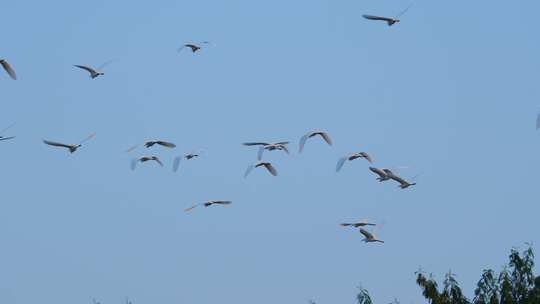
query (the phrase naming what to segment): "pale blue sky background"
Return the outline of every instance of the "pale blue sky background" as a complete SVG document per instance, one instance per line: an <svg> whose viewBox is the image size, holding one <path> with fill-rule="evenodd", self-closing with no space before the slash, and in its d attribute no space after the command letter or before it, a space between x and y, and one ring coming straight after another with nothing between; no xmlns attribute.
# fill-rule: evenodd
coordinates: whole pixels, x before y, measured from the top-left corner
<svg viewBox="0 0 540 304"><path fill-rule="evenodd" d="M539 253L539 136L534 127L540 104L539 72L538 1L418 1L394 28L362 19L361 14L395 15L411 2L404 0L366 1L349 0L247 1L23 1L2 2L0 57L8 59L20 76L17 82L0 73L2 97L1 126L18 123L4 135L17 135L14 141L1 142L0 263L0 302L14 304L41 303L90 303L92 296L106 304L122 303L127 295L136 303L303 303L311 297L319 303L353 303L359 283L369 289L377 303L389 303L395 296L403 303L424 303L413 273L420 267L440 278L451 268L470 297L483 268L501 269L511 248L531 241ZM266 154L281 173L277 179L256 170L246 181L241 177L247 165L256 158L256 150L240 146L241 142L253 140L293 140L292 150L296 151L298 138L311 129L325 129L335 138L331 149L320 141L309 142L303 155ZM411 166L401 172L407 178L423 172L416 187L401 191L394 183L378 184L363 160L348 163L339 175L333 169L339 156L359 149L371 153L378 166ZM165 160L167 167L143 166L131 172L126 147L153 137L177 142L176 150L152 149ZM339 222L364 218L387 222L379 234L386 244L363 244L359 233L339 227ZM95 130L98 136L73 155L41 144L42 138L75 143ZM198 147L206 148L205 158L186 163L176 175L169 170L174 156ZM233 199L233 207L200 209L186 215L182 210L193 203L210 199ZM104 77L92 80L72 64L98 65L114 58ZM175 52L184 41L213 41L214 45L196 54Z"/></svg>

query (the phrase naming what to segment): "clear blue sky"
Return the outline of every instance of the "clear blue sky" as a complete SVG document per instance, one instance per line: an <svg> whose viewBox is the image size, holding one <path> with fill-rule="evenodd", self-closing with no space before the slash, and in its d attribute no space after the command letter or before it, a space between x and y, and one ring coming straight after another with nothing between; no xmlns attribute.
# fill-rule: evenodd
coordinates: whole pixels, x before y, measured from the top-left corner
<svg viewBox="0 0 540 304"><path fill-rule="evenodd" d="M377 303L389 303L395 296L403 303L423 303L413 274L420 267L440 278L451 268L470 297L483 268L501 269L511 248L531 241L540 253L538 187L540 135L535 129L536 113L540 109L538 15L539 1L418 1L395 27L362 19L361 14L395 15L410 3L406 0L274 1L44 1L6 1L2 5L0 57L8 59L19 75L17 82L0 73L2 97L1 126L17 123L6 135L17 135L14 141L1 142L0 263L0 302L12 304L45 303L90 303L92 296L106 304L122 304L126 295L136 303L304 303L309 297L324 303L353 303L359 283L369 289ZM300 136L310 129L327 129L336 143L331 149L320 141L309 142L303 155L266 154L281 174L277 179L257 170L246 180L241 177L247 165L255 159L256 150L239 145L250 140L293 140L294 152ZM371 153L378 167L410 166L401 172L407 178L423 172L416 187L401 191L394 183L378 184L363 160L347 163L340 175L334 172L335 163L342 154L359 150ZM140 166L134 173L128 169L131 156L122 152L131 145L153 137L178 143L177 150L152 149L168 167ZM364 244L357 232L339 227L339 222L364 218L386 222L379 234L386 244ZM98 136L73 155L41 144L42 138L74 143L95 131ZM206 157L187 163L175 175L169 170L174 156L198 147L206 148ZM233 207L198 209L187 215L182 210L193 203L210 199L234 200ZM93 80L72 64L98 65L110 59L116 60L105 69L106 76ZM175 51L184 42L210 40L214 45L194 55Z"/></svg>

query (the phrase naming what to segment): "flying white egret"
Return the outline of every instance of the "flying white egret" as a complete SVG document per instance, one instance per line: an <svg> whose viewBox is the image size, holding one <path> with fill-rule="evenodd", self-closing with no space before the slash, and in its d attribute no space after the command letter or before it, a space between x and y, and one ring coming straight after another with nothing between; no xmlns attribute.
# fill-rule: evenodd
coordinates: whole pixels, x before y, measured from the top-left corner
<svg viewBox="0 0 540 304"><path fill-rule="evenodd" d="M198 52L202 48L202 44L210 44L210 42L206 41L204 41L198 44L194 43L187 43L181 46L178 50L178 52L182 51L183 49L188 48L194 53Z"/></svg>
<svg viewBox="0 0 540 304"><path fill-rule="evenodd" d="M359 158L365 158L368 162L372 163L372 158L365 152L361 152L357 153L353 153L343 157L338 160L336 167L336 172L339 172L343 166L346 161L352 161Z"/></svg>
<svg viewBox="0 0 540 304"><path fill-rule="evenodd" d="M360 228L359 231L365 238L362 240L367 243L372 242L377 242L384 243L384 241L380 240L373 235L373 234L362 228Z"/></svg>
<svg viewBox="0 0 540 304"><path fill-rule="evenodd" d="M99 76L104 75L104 72L102 72L102 69L106 66L112 62L113 61L108 61L106 62L97 68L95 69L91 67L83 65L73 65L76 67L84 70L88 72L89 73L91 78L94 79L98 77Z"/></svg>
<svg viewBox="0 0 540 304"><path fill-rule="evenodd" d="M344 223L340 224L341 226L348 227L350 226L356 228L367 226L376 226L376 224L370 223L368 221L362 220L362 221L351 223Z"/></svg>
<svg viewBox="0 0 540 304"><path fill-rule="evenodd" d="M162 168L163 166L163 164L157 156L144 156L142 157L133 159L131 162L131 169L134 170L135 170L137 163L140 162L154 161L158 163Z"/></svg>
<svg viewBox="0 0 540 304"><path fill-rule="evenodd" d="M247 170L245 171L244 178L245 178L250 174L253 169L260 167L264 167L271 175L276 176L278 175L277 171L270 162L261 162L248 166Z"/></svg>
<svg viewBox="0 0 540 304"><path fill-rule="evenodd" d="M211 201L207 201L203 203L194 204L194 205L188 208L184 209L185 212L188 212L192 210L196 207L201 205L205 207L208 207L214 205L222 205L226 206L232 204L232 201L217 200L213 200Z"/></svg>
<svg viewBox="0 0 540 304"><path fill-rule="evenodd" d="M175 144L170 142L159 140L154 140L152 141L147 141L143 143L143 147L144 146L147 148L149 148L157 144L158 145L168 148L175 148L176 146ZM139 147L139 144L136 144L124 151L127 153L131 152L133 151Z"/></svg>
<svg viewBox="0 0 540 304"><path fill-rule="evenodd" d="M192 152L182 156L178 156L174 158L173 163L173 172L176 172L178 169L182 160L183 159L190 160L195 158L200 157L200 154L198 153Z"/></svg>
<svg viewBox="0 0 540 304"><path fill-rule="evenodd" d="M284 141L282 142L271 143L263 142L249 142L243 143L243 145L248 146L259 146L258 155L258 160L262 160L262 157L265 150L272 151L277 150L281 150L288 154L289 154L289 150L288 150L287 146L289 143L288 141Z"/></svg>
<svg viewBox="0 0 540 304"><path fill-rule="evenodd" d="M67 148L68 149L70 153L74 153L76 150L82 146L82 144L91 139L95 137L96 133L93 133L77 144L65 144L57 142L47 140L43 140L44 143L51 146Z"/></svg>
<svg viewBox="0 0 540 304"><path fill-rule="evenodd" d="M173 143L160 140L155 140L157 141L148 141L143 145L148 148L149 148L157 144L158 145L160 145L164 147L170 148L174 148L177 146Z"/></svg>
<svg viewBox="0 0 540 304"><path fill-rule="evenodd" d="M387 169L381 169L373 167L368 167L370 168L368 169L380 177L377 178L377 180L381 182L386 181L390 179L388 175L390 173L392 173L391 170Z"/></svg>
<svg viewBox="0 0 540 304"><path fill-rule="evenodd" d="M302 153L303 150L306 142L309 138L312 138L316 136L321 136L325 141L328 145L332 146L332 141L328 133L321 131L311 131L302 136L299 143L299 153Z"/></svg>
<svg viewBox="0 0 540 304"><path fill-rule="evenodd" d="M370 20L378 21L382 21L386 22L389 26L395 25L393 24L400 22L400 19L397 18L401 17L404 14L411 8L413 4L411 4L404 10L399 14L394 17L386 17L371 15L363 15L364 18Z"/></svg>

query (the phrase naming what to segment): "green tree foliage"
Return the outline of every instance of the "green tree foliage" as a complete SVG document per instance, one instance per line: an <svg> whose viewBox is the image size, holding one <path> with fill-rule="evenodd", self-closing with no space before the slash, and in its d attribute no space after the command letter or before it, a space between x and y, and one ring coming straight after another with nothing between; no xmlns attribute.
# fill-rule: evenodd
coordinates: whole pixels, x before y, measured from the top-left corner
<svg viewBox="0 0 540 304"><path fill-rule="evenodd" d="M512 290L512 296L514 303L525 304L529 304L529 292L534 286L534 282L535 278L533 273L534 263L534 255L531 247L522 254L522 255L514 248L509 256L510 262L509 261Z"/></svg>
<svg viewBox="0 0 540 304"><path fill-rule="evenodd" d="M357 295L357 298L358 304L373 304L372 300L369 294L368 290L360 286L359 288L358 286L359 292Z"/></svg>
<svg viewBox="0 0 540 304"><path fill-rule="evenodd" d="M443 290L439 291L437 282L431 274L428 278L421 272L416 272L417 278L416 282L421 288L423 292L424 297L429 300L430 304L470 304L469 300L463 295L458 283L456 279L455 280L455 275L450 272L446 274L445 279L443 283Z"/></svg>
<svg viewBox="0 0 540 304"><path fill-rule="evenodd" d="M534 272L534 254L531 246L521 253L516 249L512 249L510 254L508 263L498 275L491 269L484 270L474 292L474 297L472 301L468 300L463 294L454 274L450 272L447 273L443 282L442 290L440 290L437 282L430 273L428 277L421 271L416 272L416 282L422 290L422 295L428 300L430 304L540 304L540 276L535 277ZM369 291L359 286L359 292L357 296L357 300L358 304L373 304ZM397 300L389 304L399 304Z"/></svg>
<svg viewBox="0 0 540 304"><path fill-rule="evenodd" d="M437 282L431 275L427 277L421 272L417 272L417 277L416 281L422 290L422 294L432 304L540 304L540 277L535 277L533 272L534 266L534 254L531 247L521 253L513 248L509 257L509 263L498 276L494 271L490 269L484 270L475 290L475 296L471 303L463 294L455 277L451 272L447 274L443 283L443 290L439 291Z"/></svg>
<svg viewBox="0 0 540 304"><path fill-rule="evenodd" d="M472 303L479 304L499 304L499 300L500 296L498 280L493 270L488 269L483 271L481 278L477 284L477 288L475 290L475 297Z"/></svg>

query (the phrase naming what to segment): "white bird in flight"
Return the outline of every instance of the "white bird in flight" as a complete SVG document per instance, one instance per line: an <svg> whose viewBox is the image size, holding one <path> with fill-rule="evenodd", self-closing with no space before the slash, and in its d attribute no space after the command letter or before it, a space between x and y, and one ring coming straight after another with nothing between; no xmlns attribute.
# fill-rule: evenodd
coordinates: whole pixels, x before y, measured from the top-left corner
<svg viewBox="0 0 540 304"><path fill-rule="evenodd" d="M377 242L384 243L384 241L380 240L373 235L373 234L362 228L360 228L359 231L365 238L362 240L367 243L372 242Z"/></svg>
<svg viewBox="0 0 540 304"><path fill-rule="evenodd" d="M316 136L319 136L323 138L328 145L332 146L332 141L328 133L321 131L311 131L302 136L299 143L299 153L302 153L303 150L307 140Z"/></svg>
<svg viewBox="0 0 540 304"><path fill-rule="evenodd" d="M262 160L262 157L265 150L272 151L277 150L281 150L288 154L289 154L289 150L288 150L287 146L289 143L288 141L285 141L281 142L272 143L260 142L249 142L243 143L243 145L248 146L261 146L259 147L258 156L258 160Z"/></svg>
<svg viewBox="0 0 540 304"><path fill-rule="evenodd" d="M131 162L131 170L135 170L137 163L140 162L154 161L160 165L162 168L163 166L163 164L157 156L144 156L142 157L133 159Z"/></svg>
<svg viewBox="0 0 540 304"><path fill-rule="evenodd" d="M353 153L343 157L338 160L336 167L336 172L339 172L343 166L346 161L352 161L359 158L365 158L368 162L372 163L372 158L365 152L361 152L357 153Z"/></svg>
<svg viewBox="0 0 540 304"><path fill-rule="evenodd" d="M199 44L193 43L187 43L181 46L178 50L178 52L182 51L183 49L188 48L194 53L198 52L202 48L202 44L210 44L210 42L206 41L204 41Z"/></svg>
<svg viewBox="0 0 540 304"><path fill-rule="evenodd" d="M395 25L393 24L400 22L400 19L397 19L404 14L411 8L413 4L411 4L404 10L399 14L394 17L386 17L371 15L363 15L364 18L369 20L378 21L382 21L386 22L389 26Z"/></svg>
<svg viewBox="0 0 540 304"><path fill-rule="evenodd" d="M200 155L199 153L195 153L191 152L193 153L189 153L182 156L177 156L173 161L173 172L177 172L178 169L182 160L183 159L190 160L201 156Z"/></svg>
<svg viewBox="0 0 540 304"><path fill-rule="evenodd" d="M155 140L153 141L146 141L143 145L147 148L149 148L157 144L158 145L168 148L175 148L176 146L175 144L170 142L159 140ZM140 146L137 144L129 148L124 152L128 153L131 152L138 148Z"/></svg>
<svg viewBox="0 0 540 304"><path fill-rule="evenodd" d="M370 172L371 171L379 176L377 179L377 180L381 182L386 181L390 179L389 174L393 174L391 170L385 168L381 169L373 167L369 167Z"/></svg>
<svg viewBox="0 0 540 304"><path fill-rule="evenodd" d="M278 175L277 171L270 162L261 162L248 166L247 170L245 171L244 178L245 178L250 174L253 169L261 167L264 167L271 175L276 176Z"/></svg>
<svg viewBox="0 0 540 304"><path fill-rule="evenodd" d="M95 137L96 133L93 133L83 140L77 144L67 144L51 141L47 140L43 140L44 143L51 146L58 147L66 148L68 149L70 153L74 153L77 149L81 147L83 143Z"/></svg>
<svg viewBox="0 0 540 304"><path fill-rule="evenodd" d="M232 201L218 200L214 200L210 201L207 201L203 203L199 203L192 206L183 210L186 212L188 212L192 210L196 207L201 205L205 207L208 207L214 205L221 205L226 206L232 204Z"/></svg>
<svg viewBox="0 0 540 304"><path fill-rule="evenodd" d="M107 61L96 69L93 68L88 66L82 65L73 65L76 67L84 70L88 72L89 73L91 78L94 79L98 77L99 76L104 75L104 72L102 72L102 69L106 66L112 62L113 61Z"/></svg>
<svg viewBox="0 0 540 304"><path fill-rule="evenodd" d="M160 145L164 147L170 148L174 148L177 146L173 143L169 142L160 140L155 140L157 141L148 141L144 144L146 148L149 148L157 144L158 145Z"/></svg>
<svg viewBox="0 0 540 304"><path fill-rule="evenodd" d="M357 228L367 226L376 226L376 224L370 223L368 221L362 220L362 221L351 223L344 223L340 224L341 226L348 227L352 227Z"/></svg>
<svg viewBox="0 0 540 304"><path fill-rule="evenodd" d="M203 203L196 204L188 208L184 209L185 212L188 212L194 209L195 207L200 206L209 207L213 205L216 205L227 206L233 203L230 201L207 201Z"/></svg>

